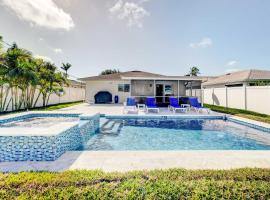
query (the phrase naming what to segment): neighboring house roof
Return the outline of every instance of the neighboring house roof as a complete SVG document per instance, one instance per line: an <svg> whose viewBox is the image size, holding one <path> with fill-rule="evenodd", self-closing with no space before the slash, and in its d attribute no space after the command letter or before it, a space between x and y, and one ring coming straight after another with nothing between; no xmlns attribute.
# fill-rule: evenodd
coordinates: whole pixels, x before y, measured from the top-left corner
<svg viewBox="0 0 270 200"><path fill-rule="evenodd" d="M75 80L69 79L69 82L70 86L77 87L85 87L85 83L84 82Z"/></svg>
<svg viewBox="0 0 270 200"><path fill-rule="evenodd" d="M270 71L264 70L257 70L252 69L248 70L245 70L232 73L228 73L224 75L218 76L217 78L211 79L206 82L203 83L203 86L218 85L236 84L239 83L254 81L259 80L270 80Z"/></svg>
<svg viewBox="0 0 270 200"><path fill-rule="evenodd" d="M140 71L130 71L126 72L123 72L112 74L95 76L83 78L79 79L83 81L103 80L117 80L122 79L127 80L138 79L155 79L164 80L162 79L169 80L204 80L208 79L208 77L196 76L169 76L158 74L148 72Z"/></svg>

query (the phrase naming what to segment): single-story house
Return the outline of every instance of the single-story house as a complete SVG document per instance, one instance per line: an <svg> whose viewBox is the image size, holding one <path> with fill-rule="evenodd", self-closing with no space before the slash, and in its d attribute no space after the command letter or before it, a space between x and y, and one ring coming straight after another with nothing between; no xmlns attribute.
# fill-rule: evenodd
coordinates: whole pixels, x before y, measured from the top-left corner
<svg viewBox="0 0 270 200"><path fill-rule="evenodd" d="M270 71L266 70L261 70L249 69L251 70L236 71L238 72L229 73L210 79L202 84L203 89L204 88L212 88L231 87L254 86L257 85L266 85L270 84Z"/></svg>
<svg viewBox="0 0 270 200"><path fill-rule="evenodd" d="M169 76L158 74L140 71L129 71L127 72L122 72L113 74L88 77L79 79L86 83L86 101L93 103L109 103L114 102L116 96L118 97L119 103L125 102L127 97L134 97L139 102L143 102L145 98L150 96L155 97L158 104L164 104L168 103L168 96L175 96L177 97L186 96L186 90L200 89L202 82L207 81L209 77L195 76ZM107 98L99 99L100 95L107 95Z"/></svg>

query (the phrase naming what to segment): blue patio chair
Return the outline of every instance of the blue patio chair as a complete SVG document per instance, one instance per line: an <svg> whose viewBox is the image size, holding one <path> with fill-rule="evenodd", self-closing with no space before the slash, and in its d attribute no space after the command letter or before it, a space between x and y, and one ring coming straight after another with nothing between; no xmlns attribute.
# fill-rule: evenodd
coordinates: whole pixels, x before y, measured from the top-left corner
<svg viewBox="0 0 270 200"><path fill-rule="evenodd" d="M187 108L181 107L179 104L178 98L174 97L171 97L169 98L170 104L168 107L168 110L173 111L175 113L179 110L181 112L186 112L187 110Z"/></svg>
<svg viewBox="0 0 270 200"><path fill-rule="evenodd" d="M156 101L154 97L147 97L146 100L146 109L147 113L151 110L157 111L157 113L159 113L159 109L156 104Z"/></svg>
<svg viewBox="0 0 270 200"><path fill-rule="evenodd" d="M179 100L181 104L189 104L188 101L189 101L188 97L180 97Z"/></svg>
<svg viewBox="0 0 270 200"><path fill-rule="evenodd" d="M198 98L194 97L190 97L188 98L189 100L190 106L195 109L195 111L199 112L205 110L208 114L210 113L210 109L206 108L201 105L202 104L198 102Z"/></svg>
<svg viewBox="0 0 270 200"><path fill-rule="evenodd" d="M134 98L128 97L126 102L124 102L124 108L123 112L126 113L130 112L128 111L137 112L136 102Z"/></svg>

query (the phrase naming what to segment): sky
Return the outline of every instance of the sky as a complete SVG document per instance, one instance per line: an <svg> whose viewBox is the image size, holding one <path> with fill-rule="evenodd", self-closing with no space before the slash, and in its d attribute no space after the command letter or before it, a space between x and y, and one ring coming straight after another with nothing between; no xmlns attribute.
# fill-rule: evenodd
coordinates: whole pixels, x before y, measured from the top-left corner
<svg viewBox="0 0 270 200"><path fill-rule="evenodd" d="M265 0L0 0L0 34L8 44L16 42L19 46L30 50L34 56L50 60L60 67L62 62L68 62L73 65L69 73L77 77L85 77L99 74L103 70L109 68L116 68L122 71L139 70L168 75L185 75L192 66L198 66L202 75L218 75L244 69L270 69L270 0Z"/></svg>

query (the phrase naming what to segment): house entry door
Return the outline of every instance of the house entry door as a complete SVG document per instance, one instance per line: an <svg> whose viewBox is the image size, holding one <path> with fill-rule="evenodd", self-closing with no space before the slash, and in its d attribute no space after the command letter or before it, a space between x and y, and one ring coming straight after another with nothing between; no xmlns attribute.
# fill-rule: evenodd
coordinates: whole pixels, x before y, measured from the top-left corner
<svg viewBox="0 0 270 200"><path fill-rule="evenodd" d="M156 84L156 102L159 103L163 103L164 89L164 85L162 84Z"/></svg>

